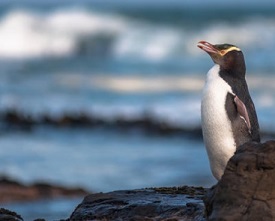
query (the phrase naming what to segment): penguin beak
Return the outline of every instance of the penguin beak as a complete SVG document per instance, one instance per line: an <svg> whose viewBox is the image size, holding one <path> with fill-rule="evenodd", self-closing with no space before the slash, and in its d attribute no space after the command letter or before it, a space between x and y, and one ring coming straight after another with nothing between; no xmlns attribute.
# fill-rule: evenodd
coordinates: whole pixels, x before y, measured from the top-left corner
<svg viewBox="0 0 275 221"><path fill-rule="evenodd" d="M219 50L216 49L213 45L208 42L204 41L199 41L201 42L198 42L197 46L201 49L210 54L220 54Z"/></svg>
<svg viewBox="0 0 275 221"><path fill-rule="evenodd" d="M201 49L208 53L212 59L214 63L218 64L222 64L223 62L223 55L220 50L219 50L213 45L208 42L204 41L199 41L201 42L198 42L197 46Z"/></svg>

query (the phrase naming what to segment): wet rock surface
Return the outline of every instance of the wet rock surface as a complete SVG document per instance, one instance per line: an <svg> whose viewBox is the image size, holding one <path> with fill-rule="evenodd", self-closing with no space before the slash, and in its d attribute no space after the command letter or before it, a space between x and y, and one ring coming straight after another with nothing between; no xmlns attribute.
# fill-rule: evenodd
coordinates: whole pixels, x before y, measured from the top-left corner
<svg viewBox="0 0 275 221"><path fill-rule="evenodd" d="M199 188L191 187L183 186L185 187L165 188L156 188L126 191L116 191L108 193L100 193L88 195L72 214L69 220L133 220L140 221L173 220L192 220L196 221L203 220L204 207L202 199L205 193L205 188Z"/></svg>
<svg viewBox="0 0 275 221"><path fill-rule="evenodd" d="M239 148L234 156L230 160L223 176L216 186L212 187L209 191L205 200L206 212L208 220L231 220L229 221L255 220L259 221L262 220L267 221L275 220L275 150L275 141L269 141L263 144L251 143L245 144Z"/></svg>
<svg viewBox="0 0 275 221"><path fill-rule="evenodd" d="M22 217L16 213L3 208L1 208L0 211L0 220L3 221L23 221Z"/></svg>

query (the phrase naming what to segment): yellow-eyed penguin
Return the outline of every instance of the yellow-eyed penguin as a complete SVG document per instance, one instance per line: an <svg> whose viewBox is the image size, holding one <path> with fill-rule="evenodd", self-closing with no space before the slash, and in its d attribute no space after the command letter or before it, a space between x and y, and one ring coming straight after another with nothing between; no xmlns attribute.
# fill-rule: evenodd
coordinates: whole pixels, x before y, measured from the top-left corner
<svg viewBox="0 0 275 221"><path fill-rule="evenodd" d="M246 67L242 51L236 46L228 44L219 44L213 45L205 41L200 41L197 46L209 54L215 64L208 72L202 95L201 110L201 115L203 136L209 159L212 172L215 178L219 180L223 174L228 161L233 155L237 147L249 141L253 141L260 142L259 127L257 116L253 102L250 96L245 78Z"/></svg>

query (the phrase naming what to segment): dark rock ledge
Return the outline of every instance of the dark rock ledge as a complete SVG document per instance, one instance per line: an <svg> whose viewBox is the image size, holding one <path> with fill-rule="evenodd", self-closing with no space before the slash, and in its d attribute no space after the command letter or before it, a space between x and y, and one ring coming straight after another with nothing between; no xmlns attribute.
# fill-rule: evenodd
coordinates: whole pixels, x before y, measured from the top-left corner
<svg viewBox="0 0 275 221"><path fill-rule="evenodd" d="M114 220L117 221L156 221L160 220L171 221L201 221L205 220L216 221L270 221L275 220L275 141L269 141L262 144L252 143L248 143L240 147L235 154L229 161L222 179L214 186L206 192L205 188L195 187L189 187L153 188L137 190L117 191L106 193L91 194L85 197L82 203L78 205L71 215L66 221ZM23 220L20 216L5 210L0 210L0 220L19 221ZM1 218L8 215L8 219Z"/></svg>
<svg viewBox="0 0 275 221"><path fill-rule="evenodd" d="M202 199L205 193L204 188L183 186L185 187L163 188L153 188L128 191L116 191L108 193L103 193L93 194L85 197L83 201L75 210L72 214L69 220L75 221L80 220L116 220L146 221L165 220L169 221L176 220L190 220L198 221L203 220L204 207Z"/></svg>

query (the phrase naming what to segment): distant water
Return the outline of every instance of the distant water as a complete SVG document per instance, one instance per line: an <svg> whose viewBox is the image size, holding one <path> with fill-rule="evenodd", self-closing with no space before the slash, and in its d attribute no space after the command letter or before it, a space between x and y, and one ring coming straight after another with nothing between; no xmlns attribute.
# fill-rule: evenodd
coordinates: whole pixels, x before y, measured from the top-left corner
<svg viewBox="0 0 275 221"><path fill-rule="evenodd" d="M146 0L137 5L118 3L112 5L83 0L76 3L71 1L67 4L54 2L13 1L0 4L0 111L14 109L38 119L42 114L50 114L54 119L67 113L78 114L83 112L111 121L121 116L129 120L138 118L148 113L157 121L186 128L200 127L200 98L206 72L213 66L211 58L196 47L198 40L206 40L213 43L222 43L226 42L238 45L243 51L246 59L248 84L257 110L261 128L266 132L275 133L275 59L275 21L274 6L253 4L249 7L223 7L217 8L197 7L199 0L192 3L166 7L147 7ZM68 185L79 185L95 191L106 191L154 186L193 185L211 186L215 182L211 175L203 142L186 136L157 136L145 134L139 131L132 131L76 128L78 129L44 127L39 127L29 132L19 131L10 132L0 131L0 173L8 174L27 183L37 180L42 180ZM30 217L41 214L37 209L30 216L29 208L33 206L16 204L13 208L22 208L22 216ZM57 211L50 211L49 219L66 218ZM67 208L74 207L76 202L71 202ZM67 209L68 216L72 209Z"/></svg>

